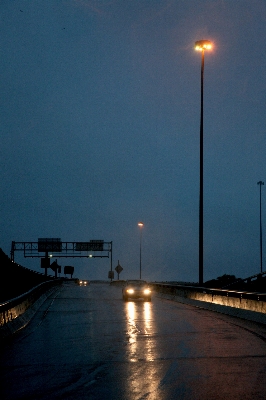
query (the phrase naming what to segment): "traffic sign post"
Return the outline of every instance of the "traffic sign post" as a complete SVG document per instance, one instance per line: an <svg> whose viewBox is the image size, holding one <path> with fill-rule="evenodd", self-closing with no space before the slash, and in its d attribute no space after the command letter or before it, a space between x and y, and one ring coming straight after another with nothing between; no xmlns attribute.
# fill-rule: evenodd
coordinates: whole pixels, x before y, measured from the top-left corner
<svg viewBox="0 0 266 400"><path fill-rule="evenodd" d="M118 281L119 279L119 275L122 271L123 269L121 265L120 266L119 261L118 259L118 264L115 269L118 275Z"/></svg>

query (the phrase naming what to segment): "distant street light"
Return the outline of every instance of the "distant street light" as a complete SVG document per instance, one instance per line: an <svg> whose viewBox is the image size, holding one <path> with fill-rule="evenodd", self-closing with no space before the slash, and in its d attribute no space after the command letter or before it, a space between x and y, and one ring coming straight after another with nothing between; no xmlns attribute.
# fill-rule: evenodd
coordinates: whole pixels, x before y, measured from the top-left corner
<svg viewBox="0 0 266 400"><path fill-rule="evenodd" d="M260 264L261 274L262 272L262 217L261 200L261 186L264 185L264 182L260 181L256 183L259 185L260 185Z"/></svg>
<svg viewBox="0 0 266 400"><path fill-rule="evenodd" d="M142 267L141 260L142 262L141 258L141 254L142 240L142 229L144 225L142 222L139 222L138 225L140 228L140 278L141 280Z"/></svg>
<svg viewBox="0 0 266 400"><path fill-rule="evenodd" d="M200 51L202 55L201 62L201 103L200 126L200 183L199 206L199 284L202 285L203 283L203 101L204 67L204 56L205 50L210 50L212 47L212 43L207 40L201 40L195 42L195 50Z"/></svg>

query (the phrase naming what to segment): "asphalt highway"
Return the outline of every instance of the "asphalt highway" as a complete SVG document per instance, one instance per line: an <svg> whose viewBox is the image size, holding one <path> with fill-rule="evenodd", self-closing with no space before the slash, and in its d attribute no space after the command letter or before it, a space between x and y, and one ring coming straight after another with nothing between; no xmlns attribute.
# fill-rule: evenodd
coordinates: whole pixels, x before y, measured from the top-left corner
<svg viewBox="0 0 266 400"><path fill-rule="evenodd" d="M160 298L153 294L152 302L135 301L123 302L120 287L115 287L108 284L93 284L83 287L70 283L64 285L43 304L29 325L11 339L0 344L0 399L23 400L85 399L94 400L171 400L184 399L191 400L248 399L257 400L266 398L266 327L261 325Z"/></svg>

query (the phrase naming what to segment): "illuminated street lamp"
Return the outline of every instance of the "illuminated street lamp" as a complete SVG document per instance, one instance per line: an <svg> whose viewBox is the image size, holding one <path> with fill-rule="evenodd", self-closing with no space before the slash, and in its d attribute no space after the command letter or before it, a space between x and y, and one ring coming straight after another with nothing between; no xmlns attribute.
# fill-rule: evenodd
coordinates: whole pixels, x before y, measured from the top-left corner
<svg viewBox="0 0 266 400"><path fill-rule="evenodd" d="M138 225L140 228L140 280L141 278L141 271L142 273L141 269L142 267L141 260L141 254L142 238L142 229L144 225L142 222L139 222Z"/></svg>
<svg viewBox="0 0 266 400"><path fill-rule="evenodd" d="M200 51L202 55L201 60L201 102L200 125L200 182L199 205L199 284L202 285L203 283L203 95L204 73L204 56L205 50L212 50L212 43L207 40L201 40L195 42L195 50Z"/></svg>
<svg viewBox="0 0 266 400"><path fill-rule="evenodd" d="M206 40L201 40L196 42L195 43L195 50L199 51L210 50L212 49L212 43L210 41Z"/></svg>
<svg viewBox="0 0 266 400"><path fill-rule="evenodd" d="M262 217L261 200L261 186L264 185L264 182L260 181L256 183L259 185L260 185L260 264L261 274L262 272Z"/></svg>

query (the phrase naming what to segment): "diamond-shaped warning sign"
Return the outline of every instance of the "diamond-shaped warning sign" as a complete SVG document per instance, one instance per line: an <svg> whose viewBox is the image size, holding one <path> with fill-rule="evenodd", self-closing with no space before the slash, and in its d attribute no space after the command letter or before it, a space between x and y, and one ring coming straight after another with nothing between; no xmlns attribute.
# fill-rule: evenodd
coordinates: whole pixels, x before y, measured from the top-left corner
<svg viewBox="0 0 266 400"><path fill-rule="evenodd" d="M118 264L115 269L118 274L120 274L121 273L123 269L121 265L119 264Z"/></svg>

